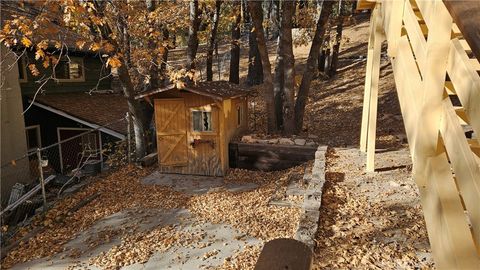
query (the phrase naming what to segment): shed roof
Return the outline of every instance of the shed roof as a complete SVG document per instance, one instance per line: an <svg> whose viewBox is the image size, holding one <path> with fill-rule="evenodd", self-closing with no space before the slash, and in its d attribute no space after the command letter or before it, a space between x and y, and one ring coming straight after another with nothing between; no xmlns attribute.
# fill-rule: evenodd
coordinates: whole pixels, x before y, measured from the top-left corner
<svg viewBox="0 0 480 270"><path fill-rule="evenodd" d="M185 86L185 87L180 90L185 90L199 95L206 96L216 99L226 99L238 97L247 95L250 91L250 90L239 85L231 83L227 81L206 81L204 82L199 82L195 84ZM173 83L165 87L142 93L136 96L136 100L137 99L164 92L176 89L178 89Z"/></svg>
<svg viewBox="0 0 480 270"><path fill-rule="evenodd" d="M38 106L58 114L62 114L67 117L93 127L100 126L105 126L102 131L106 132L114 135L118 133L116 137L127 134L127 122L119 120L124 118L128 109L127 101L123 95L119 94L101 94L75 93L64 93L62 94L52 94L40 95L35 98L34 104Z"/></svg>

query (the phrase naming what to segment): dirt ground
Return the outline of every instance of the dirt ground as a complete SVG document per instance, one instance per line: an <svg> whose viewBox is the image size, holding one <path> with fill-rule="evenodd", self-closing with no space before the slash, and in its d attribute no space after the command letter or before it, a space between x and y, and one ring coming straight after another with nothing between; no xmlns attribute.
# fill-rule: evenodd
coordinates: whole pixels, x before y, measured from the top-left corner
<svg viewBox="0 0 480 270"><path fill-rule="evenodd" d="M387 58L382 56L378 115L376 173L364 173L365 156L358 151L367 47L368 20L358 19L357 23L344 29L345 39L341 49L339 73L333 78L313 81L308 103L303 135L317 135L316 142L330 147L327 159L327 171L314 258L314 269L426 269L434 267L416 186L411 178L411 162L406 144L401 114L394 86L393 74ZM223 189L199 194L190 194L167 187L156 185L144 185L139 181L152 172L130 167L102 176L92 185L64 201L48 212L46 218L35 220L33 227L45 227L45 229L10 253L2 262L2 268L13 266L22 270L22 262L41 259L55 268L54 260L61 260L70 268L102 268L113 269L129 265L141 267L152 258L174 251L183 246L208 245L208 236L187 230L174 224L162 223L144 227L128 218L120 227L108 227L96 232L92 238L85 238L87 250L68 249L68 243L103 220L127 211L161 210L164 215L175 209L187 209L189 213L187 217L180 216L178 222L190 222L188 228L208 224L224 226L240 239L254 239L258 241L228 242L239 246L224 257L217 254L224 248L201 254L207 262L217 256L224 259L211 264L220 269L252 269L264 242L277 237L292 237L294 224L298 223L299 209L288 209L267 205L268 201L291 174L301 174L303 167L281 172L265 173L234 170L224 182L245 182L258 184L255 189L238 193ZM252 98L256 105L250 108L251 130L256 133L265 133L264 114L261 98ZM73 214L65 212L82 199L96 192L102 193L100 197ZM297 75L301 75L309 47L295 47ZM145 221L155 213L146 212L137 214L145 215ZM24 235L33 228L25 228L17 237ZM82 256L89 257L85 263L77 263ZM104 244L108 245L101 251L97 247ZM65 258L59 258L57 254L64 254ZM34 263L31 269L38 269Z"/></svg>

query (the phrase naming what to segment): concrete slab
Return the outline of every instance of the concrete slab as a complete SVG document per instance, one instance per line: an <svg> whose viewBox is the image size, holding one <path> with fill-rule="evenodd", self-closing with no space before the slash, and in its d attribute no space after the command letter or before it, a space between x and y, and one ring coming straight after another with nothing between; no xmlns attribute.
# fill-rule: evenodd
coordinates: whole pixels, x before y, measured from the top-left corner
<svg viewBox="0 0 480 270"><path fill-rule="evenodd" d="M164 252L155 251L148 261L142 264L138 263L123 267L122 269L200 269L204 267L209 267L222 265L225 259L232 256L247 245L255 245L261 243L261 240L246 236L229 225L206 223L197 221L187 209L129 209L109 216L99 221L85 231L77 235L74 239L67 243L65 251L50 258L44 258L17 265L11 269L70 269L74 266L83 269L101 269L89 264L89 259L98 256L101 252L106 251L121 243L121 233L127 234L144 231L146 232L160 226L175 225L176 231L202 235L203 239L193 244L185 246L175 244ZM103 239L98 244L91 240L99 237L102 233L109 230L118 230L118 234L113 234L112 238L107 241ZM79 256L71 256L74 251Z"/></svg>

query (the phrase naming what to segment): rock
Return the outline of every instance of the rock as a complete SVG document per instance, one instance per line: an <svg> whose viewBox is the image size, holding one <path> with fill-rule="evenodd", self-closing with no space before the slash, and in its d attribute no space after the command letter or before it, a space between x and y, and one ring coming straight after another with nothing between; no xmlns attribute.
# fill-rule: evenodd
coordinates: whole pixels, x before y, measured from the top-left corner
<svg viewBox="0 0 480 270"><path fill-rule="evenodd" d="M309 134L308 137L310 139L317 139L318 137L318 136L313 134Z"/></svg>
<svg viewBox="0 0 480 270"><path fill-rule="evenodd" d="M304 139L295 139L294 142L296 145L300 145L302 146L306 144L306 140Z"/></svg>
<svg viewBox="0 0 480 270"><path fill-rule="evenodd" d="M277 144L279 141L279 139L269 139L268 142L270 144Z"/></svg>
<svg viewBox="0 0 480 270"><path fill-rule="evenodd" d="M311 141L310 141L306 143L306 146L316 146L316 143Z"/></svg>
<svg viewBox="0 0 480 270"><path fill-rule="evenodd" d="M397 183L393 181L389 181L390 186L395 187L400 187L400 184Z"/></svg>
<svg viewBox="0 0 480 270"><path fill-rule="evenodd" d="M247 143L251 143L255 142L255 138L254 140L253 137L249 135L246 135L242 137L241 141Z"/></svg>
<svg viewBox="0 0 480 270"><path fill-rule="evenodd" d="M293 145L295 144L294 141L290 140L292 139L286 138L280 138L279 140L279 144L286 145Z"/></svg>

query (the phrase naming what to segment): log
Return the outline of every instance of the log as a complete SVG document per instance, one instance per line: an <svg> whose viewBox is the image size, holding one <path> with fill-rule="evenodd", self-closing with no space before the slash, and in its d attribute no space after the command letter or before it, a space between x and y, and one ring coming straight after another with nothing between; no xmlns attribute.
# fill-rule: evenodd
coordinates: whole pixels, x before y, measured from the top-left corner
<svg viewBox="0 0 480 270"><path fill-rule="evenodd" d="M157 151L153 153L149 154L144 157L141 160L140 158L140 163L142 167L148 167L153 165L157 163L158 157Z"/></svg>
<svg viewBox="0 0 480 270"><path fill-rule="evenodd" d="M266 171L281 170L296 166L315 158L315 153L318 147L310 146L285 145L253 144L234 142L229 144L229 163L230 167L235 168L254 169Z"/></svg>

